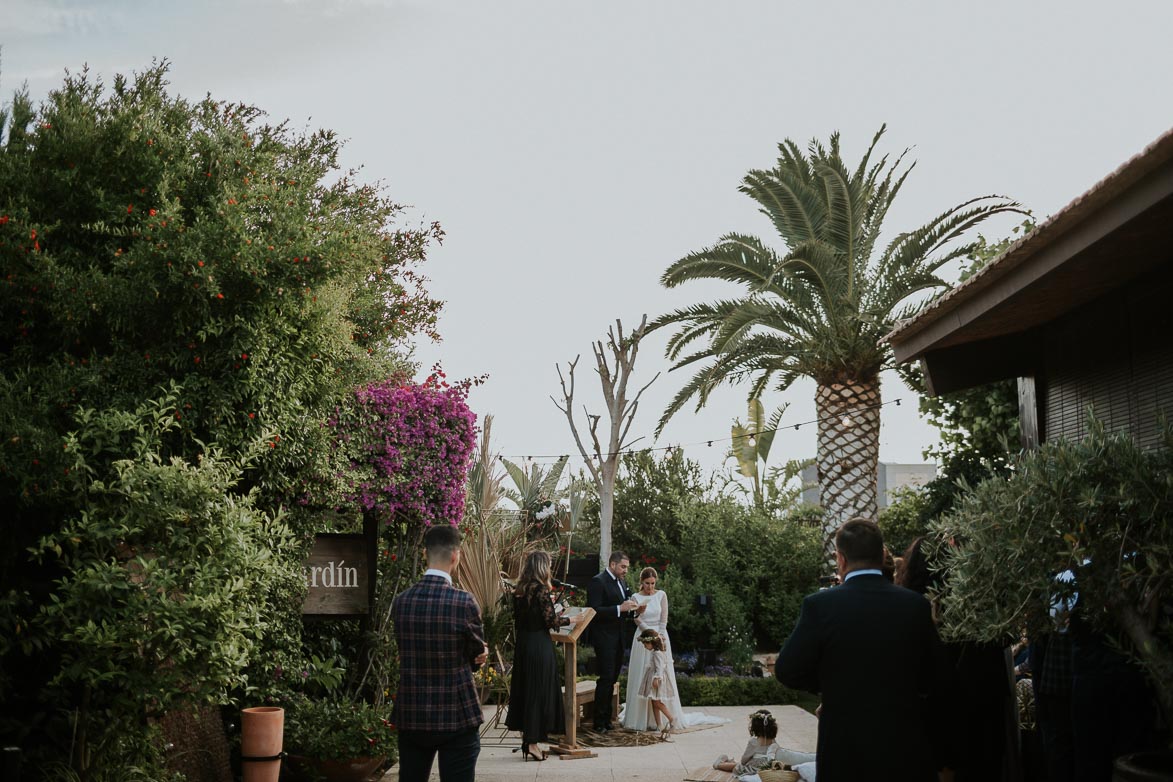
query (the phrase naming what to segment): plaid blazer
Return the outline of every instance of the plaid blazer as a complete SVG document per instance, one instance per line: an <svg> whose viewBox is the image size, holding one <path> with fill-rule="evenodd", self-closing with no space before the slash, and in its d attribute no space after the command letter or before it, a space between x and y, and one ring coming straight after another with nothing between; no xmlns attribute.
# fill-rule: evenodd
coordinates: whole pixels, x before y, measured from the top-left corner
<svg viewBox="0 0 1173 782"><path fill-rule="evenodd" d="M400 678L392 718L399 729L444 732L463 730L484 722L473 675L476 664L472 661L483 652L484 643L482 621L478 605L469 593L455 588L441 576L427 576L394 598L392 610L400 660Z"/></svg>

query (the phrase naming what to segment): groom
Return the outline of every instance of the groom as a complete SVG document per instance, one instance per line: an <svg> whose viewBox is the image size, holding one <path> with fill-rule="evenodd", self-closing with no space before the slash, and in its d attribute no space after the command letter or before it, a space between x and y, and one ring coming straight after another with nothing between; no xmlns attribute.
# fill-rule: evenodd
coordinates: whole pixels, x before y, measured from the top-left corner
<svg viewBox="0 0 1173 782"><path fill-rule="evenodd" d="M595 731L604 732L611 728L612 692L626 653L624 628L645 609L633 600L624 580L630 565L628 555L619 550L610 554L607 568L591 579L587 588L587 605L597 612L589 628L591 643L595 650L599 673L595 694L594 707Z"/></svg>

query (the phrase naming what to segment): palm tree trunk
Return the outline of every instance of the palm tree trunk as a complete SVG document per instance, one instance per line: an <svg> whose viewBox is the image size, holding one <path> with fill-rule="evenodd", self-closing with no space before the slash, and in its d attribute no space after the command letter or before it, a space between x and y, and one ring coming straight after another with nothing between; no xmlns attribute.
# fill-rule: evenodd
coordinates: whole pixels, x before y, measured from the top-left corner
<svg viewBox="0 0 1173 782"><path fill-rule="evenodd" d="M821 504L824 510L824 529L828 537L826 543L829 551L833 551L833 535L838 526L852 517L859 516L875 520L877 513L877 478L881 396L879 378L868 381L860 381L843 384L819 384L816 391L816 407L818 418L817 453L816 458Z"/></svg>

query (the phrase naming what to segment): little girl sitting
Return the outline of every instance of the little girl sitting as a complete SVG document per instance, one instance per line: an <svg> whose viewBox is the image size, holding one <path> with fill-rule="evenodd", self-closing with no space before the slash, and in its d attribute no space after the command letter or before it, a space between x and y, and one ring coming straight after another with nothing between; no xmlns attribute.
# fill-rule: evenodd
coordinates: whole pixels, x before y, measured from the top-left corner
<svg viewBox="0 0 1173 782"><path fill-rule="evenodd" d="M667 739L672 727L671 713L663 701L676 695L668 671L669 663L663 640L654 629L648 628L641 632L638 641L650 652L639 690L640 696L648 699L658 727L660 724L659 717L662 713L666 721L660 731L661 738Z"/></svg>
<svg viewBox="0 0 1173 782"><path fill-rule="evenodd" d="M770 711L762 709L750 715L749 733L751 737L748 742L740 762L736 762L727 755L720 756L713 764L714 769L729 772L739 776L756 773L761 767L774 760L774 756L780 748L775 742L777 734L777 723Z"/></svg>
<svg viewBox="0 0 1173 782"><path fill-rule="evenodd" d="M804 778L813 773L815 754L799 752L781 748L775 741L778 730L776 719L768 710L762 709L751 714L749 730L750 738L739 763L725 754L721 756L713 763L713 768L732 773L738 777L756 775L761 768L776 760L795 766L799 764L810 763L809 769L798 769Z"/></svg>

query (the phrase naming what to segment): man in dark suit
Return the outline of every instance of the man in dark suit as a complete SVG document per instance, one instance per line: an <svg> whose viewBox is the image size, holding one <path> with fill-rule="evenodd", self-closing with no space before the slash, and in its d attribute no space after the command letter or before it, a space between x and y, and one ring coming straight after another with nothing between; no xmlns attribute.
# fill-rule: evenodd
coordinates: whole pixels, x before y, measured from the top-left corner
<svg viewBox="0 0 1173 782"><path fill-rule="evenodd" d="M883 540L877 524L859 517L845 522L835 535L837 568L843 584L805 597L799 619L776 661L775 674L784 685L822 695L817 746L817 775L820 782L928 782L937 778L927 722L926 699L939 685L942 670L939 643L928 600L915 592L889 584L882 574Z"/></svg>
<svg viewBox="0 0 1173 782"><path fill-rule="evenodd" d="M392 716L399 732L400 782L426 782L438 753L440 779L444 782L473 782L480 748L478 728L483 719L472 672L487 660L480 609L469 593L453 588L451 574L460 559L460 533L456 527L441 523L427 530L424 539L428 569L417 583L395 597L392 609L400 659L400 679Z"/></svg>
<svg viewBox="0 0 1173 782"><path fill-rule="evenodd" d="M624 581L630 564L628 556L619 550L610 554L607 568L592 578L587 587L587 605L597 612L589 627L590 641L595 651L599 674L595 692L594 707L595 730L604 732L611 728L612 692L627 652L624 642L624 627L644 609L631 599L631 592Z"/></svg>

